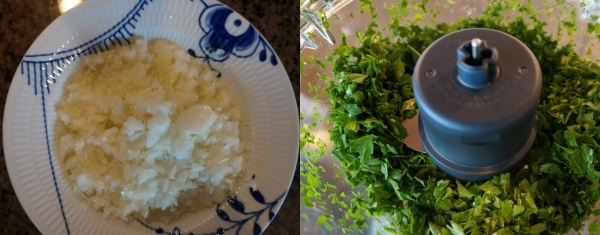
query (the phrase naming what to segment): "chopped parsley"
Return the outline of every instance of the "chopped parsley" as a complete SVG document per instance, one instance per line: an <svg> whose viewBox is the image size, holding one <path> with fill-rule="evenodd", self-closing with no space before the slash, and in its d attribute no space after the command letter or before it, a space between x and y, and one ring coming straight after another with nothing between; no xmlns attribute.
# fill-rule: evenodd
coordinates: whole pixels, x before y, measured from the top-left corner
<svg viewBox="0 0 600 235"><path fill-rule="evenodd" d="M330 117L320 117L323 121L333 124L329 131L333 145L330 156L326 143L310 133L317 125L308 125L301 128L301 147L309 144L317 146L316 151L302 150L307 160L301 162L301 190L305 205L326 209L329 202L347 210L346 219L337 222L338 229L344 232L361 230L367 225L363 214L370 216L389 216L390 224L384 230L397 234L563 234L571 229L580 230L592 214L600 215L600 210L595 208L600 198L600 66L594 61L580 57L575 51L572 43L558 44L565 31L568 37L578 30L575 11L570 12L560 22L558 31L554 36L547 32L546 23L537 17L543 12L519 1L491 1L477 18L467 17L449 24L418 26L427 17L426 0L413 6L402 0L398 5L389 9L395 15L387 29L393 34L390 38L382 36L380 25L372 22L364 32L355 34L361 43L357 46L348 45L344 34L340 44L329 58L334 78L321 77L330 87L312 90L330 95ZM542 93L537 110L538 120L538 134L528 158L526 167L514 175L505 173L484 182L466 183L451 179L437 168L426 154L415 152L402 143L407 134L401 122L416 115L416 105L411 85L413 68L422 51L441 36L457 30L474 27L495 29L511 34L527 45L536 56L542 68L543 80ZM336 157L347 181L354 187L363 186L364 190L357 190L351 195L336 195L336 186L323 180L324 168L314 163L321 157ZM589 23L586 30L590 36L598 37L600 29L595 23ZM422 11L411 21L402 20L418 8ZM590 233L598 233L598 222L594 221L589 228ZM372 12L373 3L363 0L364 8ZM332 216L323 216L318 223L330 226L327 221ZM433 15L440 13L439 8L428 12ZM559 7L565 5L565 1L557 1ZM350 197L350 204L345 203L344 197ZM544 13L551 18L551 9Z"/></svg>

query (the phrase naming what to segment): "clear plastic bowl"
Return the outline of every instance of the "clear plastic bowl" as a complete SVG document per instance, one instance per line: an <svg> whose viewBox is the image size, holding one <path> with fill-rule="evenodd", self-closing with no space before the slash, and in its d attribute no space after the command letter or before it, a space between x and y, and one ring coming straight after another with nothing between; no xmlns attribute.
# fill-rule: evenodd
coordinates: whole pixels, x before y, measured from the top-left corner
<svg viewBox="0 0 600 235"><path fill-rule="evenodd" d="M304 71L301 75L300 90L300 112L305 116L301 124L305 126L315 122L312 113L319 113L322 118L329 116L330 109L327 95L320 94L317 98L324 102L318 103L314 101L315 94L309 92L309 84L316 86L328 86L319 79L322 73L332 77L329 64L324 70L315 63L316 59L326 62L326 57L331 54L337 46L341 33L346 34L348 45L358 45L358 39L354 36L357 31L363 32L368 24L374 21L378 23L381 29L390 22L390 16L385 7L397 4L402 1L379 0L373 1L378 16L375 20L370 17L369 11L361 8L361 1L357 0L325 1L320 0L312 3L307 0L301 4L301 63L304 63ZM542 9L554 8L553 19L541 13L539 18L545 21L550 33L555 35L558 22L563 17L567 17L574 8L578 14L577 24L581 28L571 36L563 36L559 44L563 45L571 40L575 47L577 53L583 56L590 47L595 51L599 51L597 40L585 32L585 27L589 21L589 14L597 15L600 10L600 3L596 3L592 0L583 0L579 1L566 1L567 9L543 3L547 1L533 1L533 8ZM426 7L431 8L441 5L442 11L435 19L435 23L451 23L468 16L477 17L485 8L488 2L483 0L457 0L453 1L431 0ZM338 206L328 203L328 207L323 209L305 206L301 197L301 214L305 215L300 221L302 234L322 234L323 228L315 226L319 216L324 213L334 216L331 222L345 218L345 211ZM335 165L340 162L334 157L329 155L318 160L315 164L324 168L326 172L320 175L324 180L332 184L336 185L338 194L343 192L347 195L365 190L361 187L353 188L347 183L343 174ZM364 229L361 234L388 234L382 228L386 222L385 218L379 221L370 217L367 221L369 227ZM327 131L331 126L318 121L317 129L310 132L317 137L326 142L330 154L332 145ZM318 24L318 20L309 20L305 13L314 13L320 10L328 17L329 29L327 33L323 33L326 29ZM600 218L594 215L586 224L581 233L586 234L590 223ZM308 145L304 149L311 152L316 146ZM598 60L599 55L594 52L589 58ZM342 233L335 228L327 234ZM301 153L301 161L306 161L305 153ZM390 32L382 31L383 36L391 36ZM421 22L428 22L428 16ZM338 173L342 174L340 178L335 177ZM568 234L578 234L573 230ZM587 3L583 8L581 2ZM326 39L329 35L334 39ZM410 3L422 1L407 1ZM318 19L319 13L314 14ZM301 181L307 180L302 176ZM346 202L351 200L348 196Z"/></svg>

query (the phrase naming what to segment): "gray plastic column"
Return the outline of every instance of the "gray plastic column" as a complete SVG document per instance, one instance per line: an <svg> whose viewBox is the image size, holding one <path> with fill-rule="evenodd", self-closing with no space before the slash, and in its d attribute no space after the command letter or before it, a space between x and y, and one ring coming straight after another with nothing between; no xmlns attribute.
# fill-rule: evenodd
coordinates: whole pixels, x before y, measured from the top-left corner
<svg viewBox="0 0 600 235"><path fill-rule="evenodd" d="M521 168L536 135L536 107L540 96L542 81L541 69L534 55L522 42L508 34L495 30L475 28L457 31L438 39L423 52L416 65L413 76L413 89L420 113L419 120L419 130L423 147L437 166L443 171L452 176L465 181L478 181L488 179L503 172Z"/></svg>

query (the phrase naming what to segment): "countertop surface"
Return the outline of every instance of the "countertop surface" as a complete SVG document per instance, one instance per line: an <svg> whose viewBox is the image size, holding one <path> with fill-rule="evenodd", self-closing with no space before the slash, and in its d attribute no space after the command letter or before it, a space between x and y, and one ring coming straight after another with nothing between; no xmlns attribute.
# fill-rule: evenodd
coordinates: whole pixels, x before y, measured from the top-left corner
<svg viewBox="0 0 600 235"><path fill-rule="evenodd" d="M61 15L59 8L61 2L70 2L66 0L61 1L19 0L2 0L0 4L0 74L3 78L0 83L0 118L3 117L4 106L11 81L21 59L29 47L40 33L55 19ZM262 34L275 50L285 67L295 92L297 103L299 99L299 52L298 47L299 1L293 0L271 0L267 1L253 0L221 0L221 2L229 6L250 21ZM40 234L28 217L21 206L11 184L6 167L3 149L0 153L0 235L7 234ZM299 234L299 170L298 166L289 192L278 214L263 234Z"/></svg>

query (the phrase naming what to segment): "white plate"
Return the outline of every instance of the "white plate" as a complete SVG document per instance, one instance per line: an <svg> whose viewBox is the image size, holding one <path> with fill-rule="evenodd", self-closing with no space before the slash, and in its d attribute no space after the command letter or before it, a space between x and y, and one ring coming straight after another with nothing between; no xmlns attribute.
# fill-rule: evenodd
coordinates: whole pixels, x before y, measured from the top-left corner
<svg viewBox="0 0 600 235"><path fill-rule="evenodd" d="M60 17L44 30L29 49L20 64L11 85L6 103L3 127L5 157L10 179L21 204L37 228L44 234L179 234L219 234L249 234L262 232L280 207L292 180L297 161L299 138L297 106L289 79L278 57L263 37L243 17L217 1L210 0L89 0ZM244 178L253 178L254 185L237 187L230 200L205 210L185 214L178 220L165 224L156 222L145 225L138 221L126 222L104 218L97 212L87 206L70 188L55 155L56 144L53 140L53 128L56 117L54 106L61 94L64 81L72 72L80 57L105 50L108 46L126 43L130 35L139 35L145 38L167 38L186 48L188 54L206 62L235 90L235 98L240 104L244 124L240 130L250 145Z"/></svg>

